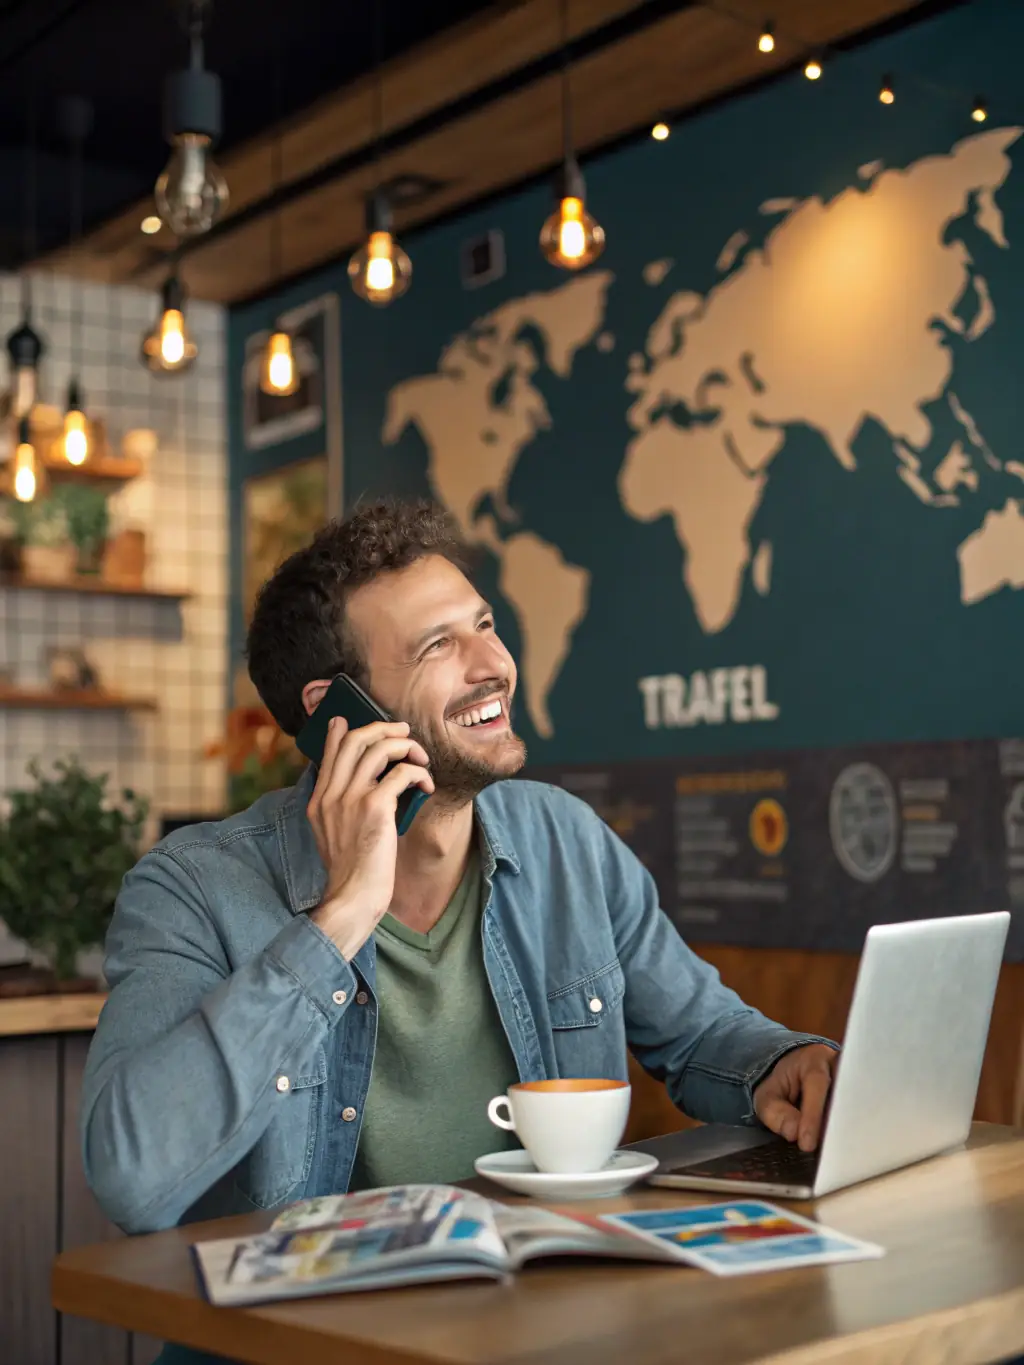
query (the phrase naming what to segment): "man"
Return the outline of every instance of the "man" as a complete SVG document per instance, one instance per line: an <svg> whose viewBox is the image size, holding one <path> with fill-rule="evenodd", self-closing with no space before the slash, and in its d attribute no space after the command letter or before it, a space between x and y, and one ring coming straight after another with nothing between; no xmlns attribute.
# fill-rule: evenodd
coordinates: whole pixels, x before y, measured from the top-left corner
<svg viewBox="0 0 1024 1365"><path fill-rule="evenodd" d="M133 1233L353 1187L469 1177L476 1157L503 1144L486 1117L486 1101L515 1081L558 1076L627 1077L627 1046L687 1112L701 1119L762 1123L811 1150L817 1142L835 1051L823 1041L792 1033L745 1006L683 942L658 907L654 883L640 863L588 807L558 789L513 779L526 754L510 723L517 668L495 631L493 615L464 572L464 548L445 516L431 506L379 504L329 526L283 565L261 591L248 637L252 681L284 731L294 736L340 672L351 675L397 720L353 730L332 720L322 763L290 790L266 795L240 816L175 832L143 858L124 881L107 941L106 973L112 988L89 1055L81 1110L88 1180L110 1218ZM396 801L413 785L430 794L405 836L396 835Z"/></svg>

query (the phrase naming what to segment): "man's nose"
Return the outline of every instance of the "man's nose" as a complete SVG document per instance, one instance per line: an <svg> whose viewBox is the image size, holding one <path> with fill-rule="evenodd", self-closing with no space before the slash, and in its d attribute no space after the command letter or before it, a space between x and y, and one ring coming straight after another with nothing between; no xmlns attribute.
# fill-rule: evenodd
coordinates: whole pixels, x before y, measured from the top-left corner
<svg viewBox="0 0 1024 1365"><path fill-rule="evenodd" d="M467 681L478 683L487 680L494 679L503 683L507 680L509 674L508 657L504 649L494 635L479 635L474 636L466 661L467 669Z"/></svg>

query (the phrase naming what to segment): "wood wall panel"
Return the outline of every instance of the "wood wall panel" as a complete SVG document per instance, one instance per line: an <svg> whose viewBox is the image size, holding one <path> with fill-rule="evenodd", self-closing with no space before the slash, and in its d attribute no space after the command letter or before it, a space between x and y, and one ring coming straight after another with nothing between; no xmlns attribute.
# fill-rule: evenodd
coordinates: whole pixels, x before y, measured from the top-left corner
<svg viewBox="0 0 1024 1365"><path fill-rule="evenodd" d="M4 1098L0 1120L0 1360L6 1365L54 1365L57 1350L56 1317L50 1305L48 1288L52 1260L57 1253L58 1197L58 1055L60 1041L56 1036L0 1040L0 1094Z"/></svg>
<svg viewBox="0 0 1024 1365"><path fill-rule="evenodd" d="M856 955L741 948L719 945L697 945L697 951L717 968L724 983L736 991L746 1003L795 1030L823 1035L841 1042L854 987L859 960ZM979 1121L1024 1124L1024 964L1006 964L1001 971L975 1115ZM688 1120L673 1107L663 1086L634 1066L631 1077L634 1089L631 1119L626 1139L631 1141L688 1126Z"/></svg>
<svg viewBox="0 0 1024 1365"><path fill-rule="evenodd" d="M60 1241L62 1249L118 1238L123 1235L103 1214L87 1184L81 1158L79 1136L79 1118L82 1078L91 1035L67 1035L60 1040L64 1050L64 1092L62 1146L62 1187ZM60 1321L61 1347L60 1365L129 1365L130 1342L125 1331L94 1321L62 1314Z"/></svg>

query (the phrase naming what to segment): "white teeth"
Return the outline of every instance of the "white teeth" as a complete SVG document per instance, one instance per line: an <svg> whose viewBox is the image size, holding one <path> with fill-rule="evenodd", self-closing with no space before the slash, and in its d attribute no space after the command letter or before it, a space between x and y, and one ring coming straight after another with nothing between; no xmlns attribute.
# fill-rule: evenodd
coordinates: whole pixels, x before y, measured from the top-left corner
<svg viewBox="0 0 1024 1365"><path fill-rule="evenodd" d="M454 718L457 724L466 728L495 719L502 714L502 704L499 699L481 708L475 708L459 714Z"/></svg>

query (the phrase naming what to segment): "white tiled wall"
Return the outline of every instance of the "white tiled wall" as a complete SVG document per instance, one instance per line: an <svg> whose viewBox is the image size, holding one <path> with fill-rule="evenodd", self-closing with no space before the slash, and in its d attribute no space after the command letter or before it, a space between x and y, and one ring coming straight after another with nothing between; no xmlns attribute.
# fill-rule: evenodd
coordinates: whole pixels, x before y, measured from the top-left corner
<svg viewBox="0 0 1024 1365"><path fill-rule="evenodd" d="M222 812L225 780L223 763L202 758L203 746L222 734L226 691L228 526L226 417L224 400L225 312L216 305L192 303L186 320L200 353L194 368L182 376L153 377L138 361L140 339L157 315L158 297L143 290L87 284L82 287L83 357L80 373L87 409L105 418L111 447L119 451L125 431L147 428L156 434L145 472L113 497L113 531L129 526L146 531L149 582L191 594L181 607L170 601L0 589L0 667L12 669L18 685L45 685L47 646L81 644L108 688L157 701L155 713L39 712L0 709L0 794L24 783L27 760L77 753L91 770L110 773L111 786L133 785L152 800L150 838L155 837L160 816ZM71 368L71 324L74 283L58 277L34 276L34 325L48 345L41 371L40 401L62 406ZM0 274L0 342L18 324L20 281ZM0 926L0 960L11 955ZM0 360L6 387L6 354Z"/></svg>

